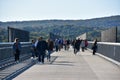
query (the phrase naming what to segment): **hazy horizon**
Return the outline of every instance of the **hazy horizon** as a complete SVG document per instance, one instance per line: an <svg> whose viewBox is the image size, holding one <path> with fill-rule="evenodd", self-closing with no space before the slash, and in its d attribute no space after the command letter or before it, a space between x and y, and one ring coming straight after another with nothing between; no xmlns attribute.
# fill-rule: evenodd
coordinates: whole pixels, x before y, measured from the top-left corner
<svg viewBox="0 0 120 80"><path fill-rule="evenodd" d="M113 16L109 16L99 17L87 19L47 19L35 20L25 20L13 21L0 21L1 22L16 22L29 21L38 21L51 20L88 20L93 19L104 18L109 17L120 16L120 15L111 15Z"/></svg>

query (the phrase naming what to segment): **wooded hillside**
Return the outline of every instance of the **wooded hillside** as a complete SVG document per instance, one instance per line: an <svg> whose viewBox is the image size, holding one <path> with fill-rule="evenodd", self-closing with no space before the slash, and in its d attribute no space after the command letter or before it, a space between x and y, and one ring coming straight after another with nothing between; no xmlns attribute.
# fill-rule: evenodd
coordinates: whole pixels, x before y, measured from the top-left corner
<svg viewBox="0 0 120 80"><path fill-rule="evenodd" d="M1 41L7 41L7 28L8 26L21 29L26 30L30 32L30 38L33 39L38 37L39 36L44 36L46 39L48 36L49 32L51 32L58 35L63 36L61 37L72 39L86 32L89 36L88 37L89 40L94 40L92 39L96 38L100 39L100 33L101 31L112 27L116 27L117 26L120 31L120 14L119 16L115 16L99 18L83 20L45 20L29 21L24 21L8 22L0 22L0 37ZM119 41L120 39L120 35L118 35ZM119 30L118 33L120 34Z"/></svg>

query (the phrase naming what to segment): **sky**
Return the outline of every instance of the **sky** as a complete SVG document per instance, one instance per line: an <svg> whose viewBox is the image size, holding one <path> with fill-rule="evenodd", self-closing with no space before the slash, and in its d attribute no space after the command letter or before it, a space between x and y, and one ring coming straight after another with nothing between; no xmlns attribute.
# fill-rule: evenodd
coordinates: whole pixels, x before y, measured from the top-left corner
<svg viewBox="0 0 120 80"><path fill-rule="evenodd" d="M71 20L75 20L88 19L104 17L112 16L116 15L120 15L120 0L0 0L0 21L4 22L9 21L20 21L37 20L49 20L54 19Z"/></svg>

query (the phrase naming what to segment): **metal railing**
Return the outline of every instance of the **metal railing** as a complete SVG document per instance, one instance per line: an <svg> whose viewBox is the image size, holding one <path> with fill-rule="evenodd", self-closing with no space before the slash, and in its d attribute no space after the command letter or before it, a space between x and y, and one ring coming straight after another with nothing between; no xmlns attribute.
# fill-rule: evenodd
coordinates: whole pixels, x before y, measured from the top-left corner
<svg viewBox="0 0 120 80"><path fill-rule="evenodd" d="M116 61L120 62L120 43L116 43L104 42L98 42L98 48L97 52L103 55ZM90 48L90 50L93 44L93 42L89 42L88 48Z"/></svg>
<svg viewBox="0 0 120 80"><path fill-rule="evenodd" d="M0 43L0 63L2 59L3 60L13 57L14 57L12 46L13 46L13 42L9 43L11 42L7 42L5 43ZM30 52L30 48L31 44L30 42L21 42L22 47L21 51L21 55L24 54L28 54L29 56Z"/></svg>

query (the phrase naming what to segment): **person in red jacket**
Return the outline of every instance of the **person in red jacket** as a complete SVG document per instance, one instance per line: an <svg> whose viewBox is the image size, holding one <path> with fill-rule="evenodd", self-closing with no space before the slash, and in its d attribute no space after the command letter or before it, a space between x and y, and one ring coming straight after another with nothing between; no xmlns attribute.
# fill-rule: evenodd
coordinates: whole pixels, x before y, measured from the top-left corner
<svg viewBox="0 0 120 80"><path fill-rule="evenodd" d="M87 51L88 42L86 38L85 41L85 48Z"/></svg>

